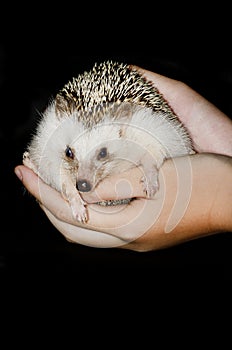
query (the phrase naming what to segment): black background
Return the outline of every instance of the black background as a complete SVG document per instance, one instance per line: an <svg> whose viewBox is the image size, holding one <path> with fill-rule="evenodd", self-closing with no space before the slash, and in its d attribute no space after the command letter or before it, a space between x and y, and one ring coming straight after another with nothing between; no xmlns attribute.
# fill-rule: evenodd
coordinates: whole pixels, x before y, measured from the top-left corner
<svg viewBox="0 0 232 350"><path fill-rule="evenodd" d="M24 189L14 174L14 166L21 164L22 154L29 139L38 111L42 111L51 96L72 77L92 67L95 62L110 59L131 63L185 82L204 96L232 118L232 74L231 55L229 46L230 34L226 28L215 29L214 23L201 27L202 31L192 28L191 33L184 29L188 21L185 17L185 23L164 35L155 25L148 41L144 31L134 33L130 30L115 34L109 29L109 39L105 36L107 31L105 27L103 37L99 41L99 30L95 36L94 30L83 38L80 28L69 42L65 36L59 37L58 30L41 37L39 32L30 37L30 27L18 34L16 28L12 39L11 35L4 39L0 45L1 130L0 134L1 146L1 192L2 204L1 215L2 219L0 249L0 269L1 277L13 280L39 280L43 286L45 278L58 280L64 277L83 285L83 281L90 283L94 289L104 282L105 287L109 281L116 281L123 288L125 278L133 285L152 285L161 281L170 282L174 287L178 280L200 284L206 281L219 283L230 282L232 274L232 259L231 255L232 241L231 234L227 233L210 236L167 249L144 253L140 253L117 249L104 249L82 246L68 242L51 224L34 200Z"/></svg>

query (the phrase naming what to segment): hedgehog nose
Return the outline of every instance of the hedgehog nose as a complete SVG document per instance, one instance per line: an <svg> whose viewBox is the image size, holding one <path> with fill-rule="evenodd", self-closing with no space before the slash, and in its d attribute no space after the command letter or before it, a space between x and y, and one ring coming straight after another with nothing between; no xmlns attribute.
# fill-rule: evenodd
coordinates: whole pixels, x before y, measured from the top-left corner
<svg viewBox="0 0 232 350"><path fill-rule="evenodd" d="M88 192L90 191L92 187L90 183L91 182L86 181L88 180L82 179L84 180L79 180L78 179L77 184L76 186L79 191L84 192Z"/></svg>

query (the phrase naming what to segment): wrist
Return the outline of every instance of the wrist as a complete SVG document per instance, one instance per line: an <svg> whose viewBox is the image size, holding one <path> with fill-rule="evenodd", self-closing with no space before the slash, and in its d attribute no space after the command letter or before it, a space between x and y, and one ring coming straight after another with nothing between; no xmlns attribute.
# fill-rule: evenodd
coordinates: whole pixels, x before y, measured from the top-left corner
<svg viewBox="0 0 232 350"><path fill-rule="evenodd" d="M215 160L216 167L215 176L217 180L217 186L215 189L215 199L212 207L211 214L211 219L212 227L218 232L232 232L232 157L216 156L214 162Z"/></svg>

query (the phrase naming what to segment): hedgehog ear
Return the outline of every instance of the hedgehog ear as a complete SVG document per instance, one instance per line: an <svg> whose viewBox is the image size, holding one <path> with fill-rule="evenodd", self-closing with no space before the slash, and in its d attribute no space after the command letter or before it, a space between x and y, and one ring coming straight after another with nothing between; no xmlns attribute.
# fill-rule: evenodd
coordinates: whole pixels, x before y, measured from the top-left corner
<svg viewBox="0 0 232 350"><path fill-rule="evenodd" d="M65 115L70 114L73 112L75 107L73 102L71 102L64 98L62 95L58 94L57 93L55 100L55 112L58 118L61 118L65 113Z"/></svg>

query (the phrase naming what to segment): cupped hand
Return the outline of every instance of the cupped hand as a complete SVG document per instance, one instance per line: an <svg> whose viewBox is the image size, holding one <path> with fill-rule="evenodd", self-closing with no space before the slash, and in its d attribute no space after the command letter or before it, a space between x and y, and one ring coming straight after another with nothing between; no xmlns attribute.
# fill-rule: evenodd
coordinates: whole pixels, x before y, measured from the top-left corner
<svg viewBox="0 0 232 350"><path fill-rule="evenodd" d="M84 199L88 204L89 220L87 224L83 225L73 219L68 203L63 199L62 195L44 183L29 169L21 165L14 170L20 173L24 185L27 189L38 201L50 221L67 240L80 244L96 247L118 247L141 251L145 251L169 246L215 232L230 229L231 223L228 219L227 212L218 209L218 203L223 208L221 196L230 194L232 143L232 121L222 112L196 92L183 83L143 69L139 67L131 66L139 71L158 88L183 123L188 129L192 137L195 149L202 154L176 158L165 162L160 171L159 179L160 183L160 188L154 199L145 200L140 181L141 171L137 168L105 180L97 187L95 193L84 193ZM93 203L102 200L126 198L136 198L128 205L104 207ZM227 194L223 193L228 180Z"/></svg>

